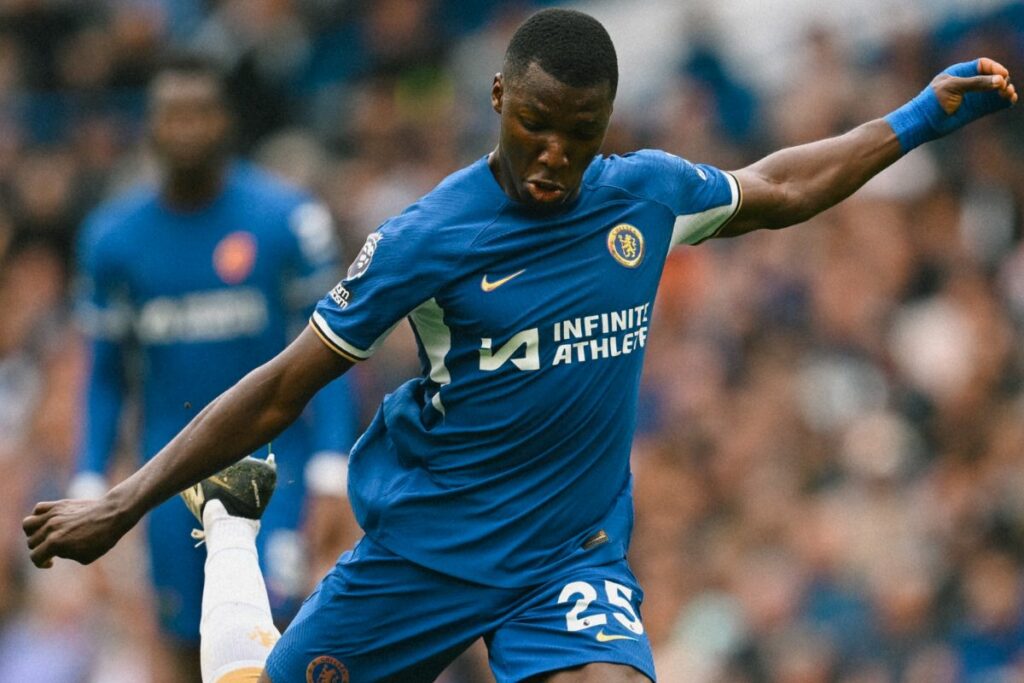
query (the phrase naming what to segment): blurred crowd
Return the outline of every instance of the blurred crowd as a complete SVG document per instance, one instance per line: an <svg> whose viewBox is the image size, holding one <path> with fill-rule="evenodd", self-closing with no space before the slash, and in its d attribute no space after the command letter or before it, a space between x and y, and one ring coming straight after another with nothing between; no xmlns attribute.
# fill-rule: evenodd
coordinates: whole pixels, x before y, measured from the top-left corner
<svg viewBox="0 0 1024 683"><path fill-rule="evenodd" d="M912 153L842 205L799 227L679 250L670 257L654 315L633 458L637 512L631 562L646 592L643 613L663 682L919 683L1024 681L1024 118L1016 109ZM71 474L82 411L83 345L73 321L75 239L82 217L100 201L153 172L144 141L145 87L161 52L183 46L215 56L226 69L237 115L237 150L326 200L350 255L378 223L493 146L497 120L489 108L489 86L511 31L540 2L409 0L0 0L0 338L0 683L52 680L104 683L159 681L145 644L156 638L138 537L133 535L88 571L61 563L47 572L31 569L19 524L33 501L61 497ZM811 28L794 49L808 68L783 88L762 89L755 77L731 67L715 43L742 38L708 31L691 43L654 100L612 120L607 154L652 146L725 168L741 167L771 150L838 133L899 106L948 64L985 54L1024 78L1024 6L1012 4L969 19L950 18L854 52L829 28ZM418 370L411 333L399 328L373 360L355 369L364 425L384 393ZM446 676L451 683L479 683L490 678L473 661ZM136 453L129 433L122 446L121 472L131 471Z"/></svg>

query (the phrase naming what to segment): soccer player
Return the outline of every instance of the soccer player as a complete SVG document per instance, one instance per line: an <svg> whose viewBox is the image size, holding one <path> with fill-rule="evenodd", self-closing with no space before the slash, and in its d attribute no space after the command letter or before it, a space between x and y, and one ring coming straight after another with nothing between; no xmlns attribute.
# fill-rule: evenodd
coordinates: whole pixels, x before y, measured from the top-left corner
<svg viewBox="0 0 1024 683"><path fill-rule="evenodd" d="M95 209L83 228L80 252L84 289L82 319L91 344L85 426L72 496L97 497L106 492L106 474L132 369L140 370L141 452L148 460L204 406L249 371L277 354L304 325L316 301L339 275L332 222L323 205L251 166L231 160L228 152L231 121L220 74L201 58L185 55L170 60L156 75L149 94L149 134L160 169L159 185L138 188ZM311 467L312 480L325 485L324 471L345 472L344 456L353 441L353 411L344 379L323 389L312 402L311 419L298 421L273 441L281 462L281 484L265 517L261 548L277 614L286 618L307 590L290 559L302 553L296 546L305 493L303 467ZM205 553L188 536L194 520L178 503L154 508L148 527L148 551L161 625L178 663L176 680L198 679L198 633Z"/></svg>
<svg viewBox="0 0 1024 683"><path fill-rule="evenodd" d="M673 246L798 223L838 202L915 146L1017 101L1006 69L986 58L947 69L905 107L838 137L777 152L732 174L653 150L609 158L597 155L609 122L618 78L614 47L600 23L577 11L545 10L529 18L514 34L490 94L501 124L497 147L373 232L342 282L320 302L307 330L286 350L216 399L150 462L99 501L40 502L24 523L33 562L46 567L57 556L88 563L103 553L151 507L241 458L288 425L323 384L369 356L395 323L408 316L416 335L424 372L389 395L352 452L348 493L366 535L327 575L270 653L245 636L270 627L253 546L259 508L245 488L206 481L186 496L203 519L208 547L203 660L206 681L402 681L429 681L461 650L482 635L498 681L617 682L654 680L651 652L640 616L642 593L625 561L632 511L629 455L650 313L666 253ZM231 478L268 491L269 467L247 459Z"/></svg>

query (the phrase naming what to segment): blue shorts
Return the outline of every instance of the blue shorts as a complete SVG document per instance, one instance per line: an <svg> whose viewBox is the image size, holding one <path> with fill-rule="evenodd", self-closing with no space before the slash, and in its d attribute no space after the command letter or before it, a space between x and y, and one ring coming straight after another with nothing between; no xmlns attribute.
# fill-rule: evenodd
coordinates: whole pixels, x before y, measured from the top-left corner
<svg viewBox="0 0 1024 683"><path fill-rule="evenodd" d="M354 683L428 683L434 681L446 666L480 636L485 639L493 671L499 683L518 681L535 675L600 661L632 666L655 680L651 649L639 615L643 594L624 559L610 564L569 569L541 585L518 589L496 588L466 582L411 563L364 537L352 552L346 552L305 603L269 657L265 670L275 683L326 680L350 680Z"/></svg>

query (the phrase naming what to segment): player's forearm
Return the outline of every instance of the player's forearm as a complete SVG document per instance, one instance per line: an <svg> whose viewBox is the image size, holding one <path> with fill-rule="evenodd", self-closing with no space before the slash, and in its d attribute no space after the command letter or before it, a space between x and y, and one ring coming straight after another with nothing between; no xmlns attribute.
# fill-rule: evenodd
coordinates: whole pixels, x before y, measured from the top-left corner
<svg viewBox="0 0 1024 683"><path fill-rule="evenodd" d="M1013 105L1018 98L1005 67L987 58L952 65L940 74L914 98L885 117L865 124L842 136L780 151L735 173L743 192L743 203L739 212L719 235L724 236L738 235L759 228L778 228L804 221L849 196L874 175L917 146L951 133L975 120Z"/></svg>
<svg viewBox="0 0 1024 683"><path fill-rule="evenodd" d="M843 135L778 151L739 171L736 175L744 192L744 208L722 235L741 234L757 228L779 228L800 223L836 204L852 194L871 178L901 157L899 141L891 126L882 118L861 125Z"/></svg>

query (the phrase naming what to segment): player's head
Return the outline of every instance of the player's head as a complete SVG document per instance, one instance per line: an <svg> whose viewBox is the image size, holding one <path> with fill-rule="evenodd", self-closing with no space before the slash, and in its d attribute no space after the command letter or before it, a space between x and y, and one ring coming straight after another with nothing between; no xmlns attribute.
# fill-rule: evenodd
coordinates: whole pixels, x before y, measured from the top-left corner
<svg viewBox="0 0 1024 683"><path fill-rule="evenodd" d="M148 95L150 136L155 150L162 164L172 172L185 172L198 170L220 162L226 154L231 125L223 75L215 64L197 55L183 54L168 57L156 73L150 85Z"/></svg>
<svg viewBox="0 0 1024 683"><path fill-rule="evenodd" d="M503 71L495 77L492 89L492 105L502 118L498 150L494 159L499 180L506 192L515 199L536 206L557 206L576 197L585 170L602 145L611 114L618 81L617 57L610 36L597 20L580 12L561 9L547 9L534 14L518 28L511 40L504 59Z"/></svg>

